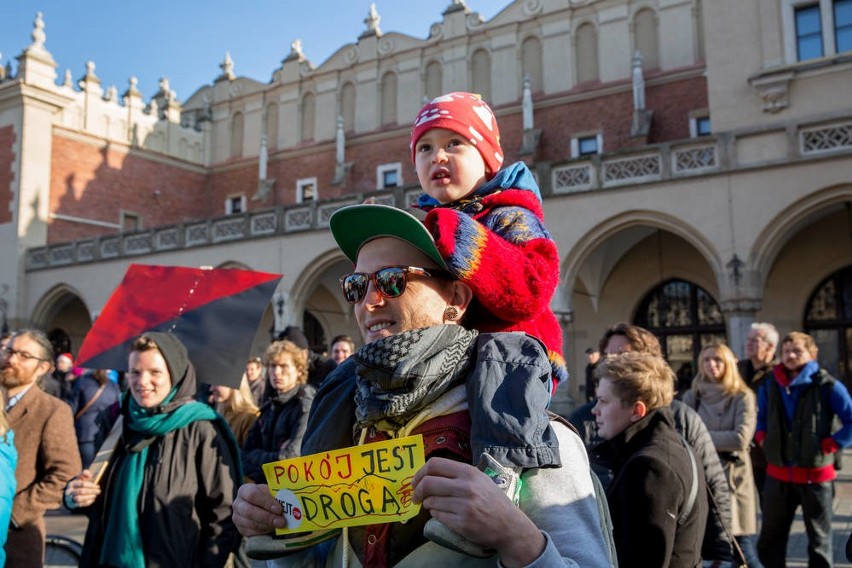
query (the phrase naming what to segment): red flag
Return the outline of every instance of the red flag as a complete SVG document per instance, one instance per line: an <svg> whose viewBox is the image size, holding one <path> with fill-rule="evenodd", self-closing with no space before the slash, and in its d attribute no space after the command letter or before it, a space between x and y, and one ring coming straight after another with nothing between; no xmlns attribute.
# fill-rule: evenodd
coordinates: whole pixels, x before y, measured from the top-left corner
<svg viewBox="0 0 852 568"><path fill-rule="evenodd" d="M131 341L146 331L167 331L176 334L186 346L200 382L237 387L259 324L282 275L235 269L203 269L132 264L89 331L78 354L78 365L87 367L126 370Z"/></svg>

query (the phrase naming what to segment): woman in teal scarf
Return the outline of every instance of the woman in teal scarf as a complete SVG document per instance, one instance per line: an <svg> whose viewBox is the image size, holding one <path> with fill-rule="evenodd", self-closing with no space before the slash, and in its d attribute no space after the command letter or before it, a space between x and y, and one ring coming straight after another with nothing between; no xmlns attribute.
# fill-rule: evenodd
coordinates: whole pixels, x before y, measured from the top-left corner
<svg viewBox="0 0 852 568"><path fill-rule="evenodd" d="M233 436L222 418L208 406L193 400L196 389L195 373L184 346L173 334L150 332L134 340L129 358L129 390L122 400L123 433L99 486L93 482L91 472L85 471L66 487L66 504L75 507L92 506L81 566L143 567L148 566L200 566L221 567L239 544L239 537L230 518L230 510L241 476L238 452Z"/></svg>

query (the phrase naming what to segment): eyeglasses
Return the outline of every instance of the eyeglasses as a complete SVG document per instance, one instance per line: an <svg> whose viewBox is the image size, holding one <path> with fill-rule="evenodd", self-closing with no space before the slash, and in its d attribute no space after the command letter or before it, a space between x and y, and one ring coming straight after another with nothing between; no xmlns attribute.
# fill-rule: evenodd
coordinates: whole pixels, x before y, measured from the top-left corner
<svg viewBox="0 0 852 568"><path fill-rule="evenodd" d="M11 348L7 348L2 351L4 357L9 358L16 355L23 361L35 360L40 361L46 361L46 359L37 356L24 351L16 350Z"/></svg>
<svg viewBox="0 0 852 568"><path fill-rule="evenodd" d="M426 269L418 267L390 266L381 269L373 273L351 273L340 278L339 282L345 299L351 304L356 304L364 298L370 281L374 283L376 289L383 298L395 298L400 296L404 293L408 279L411 275L438 278L451 279L452 277L448 272L438 269Z"/></svg>

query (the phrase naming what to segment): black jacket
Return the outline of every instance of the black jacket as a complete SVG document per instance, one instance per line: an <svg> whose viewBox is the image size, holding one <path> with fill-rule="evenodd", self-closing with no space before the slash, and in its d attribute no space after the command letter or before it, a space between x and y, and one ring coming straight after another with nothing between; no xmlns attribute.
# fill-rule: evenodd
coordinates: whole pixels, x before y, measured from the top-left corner
<svg viewBox="0 0 852 568"><path fill-rule="evenodd" d="M669 407L655 409L614 438L605 442L596 448L596 459L608 465L614 472L615 476L607 492L607 496L612 517L619 566L690 568L701 566L700 544L704 536L707 513L706 485L697 463L698 474L694 477L689 455L680 435L674 429L672 412ZM687 502L693 483L697 483L696 497L690 513L680 523L678 519Z"/></svg>
<svg viewBox="0 0 852 568"><path fill-rule="evenodd" d="M245 476L257 483L263 483L265 478L262 469L263 464L283 459L299 456L308 418L308 414L316 392L311 385L300 385L291 396L272 394L262 407L260 416L249 431L242 448L242 462Z"/></svg>
<svg viewBox="0 0 852 568"><path fill-rule="evenodd" d="M733 546L726 527L730 527L732 522L731 491L711 436L699 414L689 406L678 400L674 400L671 405L676 430L687 440L702 464L706 484L713 497L709 502L707 525L702 547L702 557L706 560L720 560L727 561L733 559Z"/></svg>
<svg viewBox="0 0 852 568"><path fill-rule="evenodd" d="M230 553L237 550L241 539L231 519L231 508L240 482L238 452L231 433L219 429L228 427L221 421L199 420L164 435L145 439L127 427L129 392L123 401L124 431L101 482L102 493L89 509L89 520L80 567L99 566L101 548L113 545L104 541L112 487L118 475L117 466L127 458L129 448L149 442L139 503L139 524L145 559L148 567L211 567L222 568ZM173 401L166 406L176 406L193 400L196 388L194 370L184 376ZM170 370L174 370L171 360L167 358Z"/></svg>

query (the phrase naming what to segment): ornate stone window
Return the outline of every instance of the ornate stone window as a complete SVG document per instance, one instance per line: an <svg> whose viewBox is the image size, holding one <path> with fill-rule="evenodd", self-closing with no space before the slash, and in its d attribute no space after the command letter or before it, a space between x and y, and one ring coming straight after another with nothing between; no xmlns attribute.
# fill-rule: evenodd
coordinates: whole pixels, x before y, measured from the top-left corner
<svg viewBox="0 0 852 568"><path fill-rule="evenodd" d="M718 302L705 290L692 282L678 279L671 279L662 283L648 293L642 301L636 315L635 324L645 328L652 332L659 338L664 355L678 376L678 392L684 392L689 386L698 368L698 357L703 346L726 340L726 330L724 317Z"/></svg>
<svg viewBox="0 0 852 568"><path fill-rule="evenodd" d="M804 323L805 332L813 336L819 348L818 358L821 365L837 378L849 383L848 378L852 363L852 266L848 266L831 275L818 285L809 300L805 310Z"/></svg>

